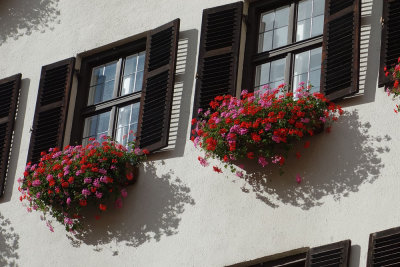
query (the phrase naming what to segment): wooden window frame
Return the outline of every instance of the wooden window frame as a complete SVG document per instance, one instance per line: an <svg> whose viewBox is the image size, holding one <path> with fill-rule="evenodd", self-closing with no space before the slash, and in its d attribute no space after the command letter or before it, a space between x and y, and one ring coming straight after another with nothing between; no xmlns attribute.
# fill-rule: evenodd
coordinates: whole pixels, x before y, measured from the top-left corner
<svg viewBox="0 0 400 267"><path fill-rule="evenodd" d="M296 27L296 14L299 0L272 0L268 1L250 1L248 17L248 29L246 39L246 45L242 87L243 88L249 91L254 91L255 85L255 74L256 66L279 59L286 58L285 72L284 74L285 82L288 87L288 91L291 91L293 79L294 63L294 55L306 51L323 46L323 34L297 42L295 41ZM265 12L287 5L290 5L289 13L288 36L288 44L282 47L259 53L257 52L258 48L258 41L260 22L260 15ZM320 91L324 87L320 86Z"/></svg>
<svg viewBox="0 0 400 267"><path fill-rule="evenodd" d="M91 75L94 67L118 60L117 67L117 73L115 79L117 82L117 93L120 91L122 83L122 61L126 59L126 57L139 52L146 51L146 38L142 38L120 46L114 47L87 57L83 58L82 61L79 77L78 90L75 107L76 112L74 116L73 127L71 135L71 144L81 144L83 137L83 131L86 118L106 112L111 110L110 121L111 129L109 129L109 135L111 132L113 138L115 137L116 129L117 108L139 102L141 101L142 91L136 92L121 96L115 96L116 92L114 92L113 98L109 100L88 106L87 104L89 95Z"/></svg>

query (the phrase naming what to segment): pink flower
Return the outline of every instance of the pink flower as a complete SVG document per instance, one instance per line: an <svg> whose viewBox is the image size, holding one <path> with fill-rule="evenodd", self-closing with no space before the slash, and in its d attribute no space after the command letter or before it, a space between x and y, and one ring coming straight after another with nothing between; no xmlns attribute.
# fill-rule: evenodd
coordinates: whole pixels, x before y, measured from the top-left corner
<svg viewBox="0 0 400 267"><path fill-rule="evenodd" d="M206 159L201 157L200 155L198 158L198 159L200 163L203 167L207 167L209 164L206 160Z"/></svg>
<svg viewBox="0 0 400 267"><path fill-rule="evenodd" d="M67 205L70 205L71 201L71 198L69 196L66 201Z"/></svg>
<svg viewBox="0 0 400 267"><path fill-rule="evenodd" d="M96 191L95 194L98 199L102 198L102 193L98 191Z"/></svg>
<svg viewBox="0 0 400 267"><path fill-rule="evenodd" d="M40 186L41 182L41 181L37 179L32 182L32 186L36 187Z"/></svg>
<svg viewBox="0 0 400 267"><path fill-rule="evenodd" d="M241 171L236 171L236 176L240 177L241 179L243 176L243 172Z"/></svg>
<svg viewBox="0 0 400 267"><path fill-rule="evenodd" d="M268 166L268 164L267 160L263 157L259 157L258 159L258 163L263 167L265 167L267 164Z"/></svg>
<svg viewBox="0 0 400 267"><path fill-rule="evenodd" d="M86 189L82 189L82 195L84 195L86 197L90 195L90 191Z"/></svg>
<svg viewBox="0 0 400 267"><path fill-rule="evenodd" d="M296 176L296 181L299 185L302 181L302 178L301 177L298 173Z"/></svg>
<svg viewBox="0 0 400 267"><path fill-rule="evenodd" d="M54 232L54 228L52 226L49 221L46 221L46 224L50 231L53 232Z"/></svg>
<svg viewBox="0 0 400 267"><path fill-rule="evenodd" d="M47 181L49 181L53 179L53 176L50 174L48 174L46 178Z"/></svg>
<svg viewBox="0 0 400 267"><path fill-rule="evenodd" d="M122 189L121 192L122 197L126 198L128 194L126 189Z"/></svg>
<svg viewBox="0 0 400 267"><path fill-rule="evenodd" d="M326 122L326 118L325 117L321 117L318 119L324 123Z"/></svg>
<svg viewBox="0 0 400 267"><path fill-rule="evenodd" d="M92 178L88 177L87 177L85 178L84 179L84 183L87 184L92 182Z"/></svg>

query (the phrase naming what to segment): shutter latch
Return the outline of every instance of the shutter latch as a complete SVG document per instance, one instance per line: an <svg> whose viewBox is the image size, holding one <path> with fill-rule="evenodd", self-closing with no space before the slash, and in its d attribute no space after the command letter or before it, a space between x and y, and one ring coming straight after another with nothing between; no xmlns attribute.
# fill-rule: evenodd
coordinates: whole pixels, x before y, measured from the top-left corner
<svg viewBox="0 0 400 267"><path fill-rule="evenodd" d="M382 27L383 29L384 25L385 22L383 17L380 18L381 27Z"/></svg>

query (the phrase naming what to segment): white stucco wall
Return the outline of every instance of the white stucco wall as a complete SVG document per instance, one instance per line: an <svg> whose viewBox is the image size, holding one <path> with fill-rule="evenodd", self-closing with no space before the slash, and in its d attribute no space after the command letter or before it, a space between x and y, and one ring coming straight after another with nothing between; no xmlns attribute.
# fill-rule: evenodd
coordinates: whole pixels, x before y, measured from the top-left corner
<svg viewBox="0 0 400 267"><path fill-rule="evenodd" d="M299 162L294 156L287 162L284 176L279 176L276 170L267 170L256 178L246 181L230 175L221 175L199 165L196 158L200 154L188 140L195 81L195 73L202 9L235 1L231 0L202 0L114 1L44 0L4 0L0 5L0 78L22 72L23 79L8 178L4 197L0 201L0 265L45 266L223 266L304 247L313 247L346 239L352 240L351 266L365 266L369 234L400 225L399 209L396 203L400 203L398 162L400 148L399 129L400 117L393 112L394 103L377 85L380 39L381 0L363 0L362 10L361 91L357 97L340 101L346 112L334 126L330 134L320 134L310 139L311 147L304 151ZM87 234L73 238L68 237L61 226L55 224L55 232L51 233L40 219L38 213L27 213L20 203L16 180L22 173L26 159L40 75L40 67L143 32L175 19L181 18L180 44L187 53L179 61L183 69L177 75L177 84L174 104L180 107L173 117L175 149L151 156L137 183L128 189L129 195L121 210L111 210L105 213L100 221L92 220ZM296 173L304 177L300 186L295 180Z"/></svg>

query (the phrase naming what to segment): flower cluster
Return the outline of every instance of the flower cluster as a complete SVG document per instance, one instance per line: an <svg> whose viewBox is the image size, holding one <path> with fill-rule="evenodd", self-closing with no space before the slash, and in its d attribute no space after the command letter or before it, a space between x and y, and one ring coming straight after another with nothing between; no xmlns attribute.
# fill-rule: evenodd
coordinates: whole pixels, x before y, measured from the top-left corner
<svg viewBox="0 0 400 267"><path fill-rule="evenodd" d="M242 177L243 173L239 171L233 166L236 162L247 158L255 161L263 167L271 163L281 166L285 163L288 150L293 146L293 142L314 134L318 131L323 129L324 125L336 120L343 112L340 107L328 101L323 94L317 93L310 94L302 83L295 93L283 93L284 84L275 89L268 89L251 93L243 91L240 99L229 95L215 97L214 101L210 101L210 108L206 111L199 110L199 120L193 119L192 124L195 128L192 132L192 140L195 146L205 150L205 158L199 157L200 165L209 166L207 158L217 158L225 163L225 167L229 166L232 172L236 172L237 176ZM214 171L223 172L220 168L213 166ZM305 147L309 147L309 141L306 141ZM300 153L296 153L296 157L300 158ZM326 130L330 130L329 124Z"/></svg>
<svg viewBox="0 0 400 267"><path fill-rule="evenodd" d="M114 199L116 207L122 207L122 197L127 197L126 185L135 178L134 168L144 160L148 151L135 148L135 144L131 143L132 149L128 149L104 136L101 143L91 138L87 146L66 146L62 152L57 148L53 148L47 152L42 152L40 162L36 164L27 163L23 177L18 179L20 185L18 189L21 193L20 200L29 202L28 211L39 210L46 214L48 213L65 226L67 231L74 231L81 228L80 222L82 209L89 205L96 205L100 212L107 210L107 200ZM46 222L51 231L53 231L50 221Z"/></svg>
<svg viewBox="0 0 400 267"><path fill-rule="evenodd" d="M397 64L389 69L388 67L384 67L385 75L387 78L388 76L391 81L390 85L386 88L386 92L388 93L388 96L393 95L393 98L399 97L400 93L400 87L399 83L400 77L400 56L397 61ZM395 114L396 113L400 112L400 108L397 104L394 110Z"/></svg>

